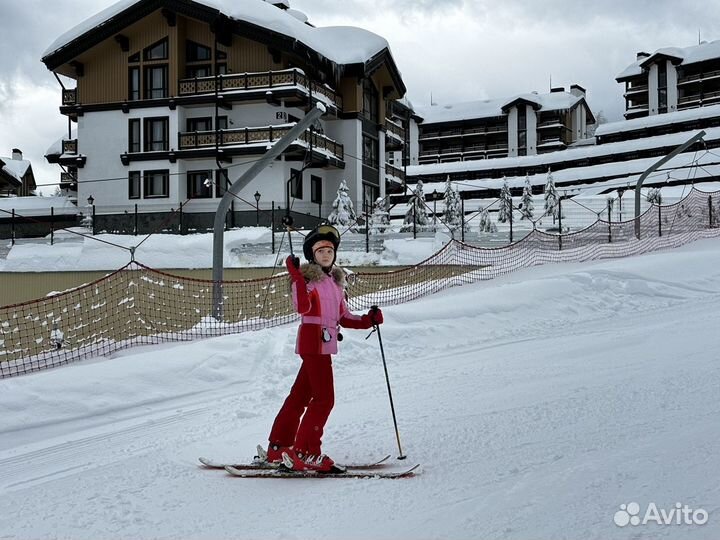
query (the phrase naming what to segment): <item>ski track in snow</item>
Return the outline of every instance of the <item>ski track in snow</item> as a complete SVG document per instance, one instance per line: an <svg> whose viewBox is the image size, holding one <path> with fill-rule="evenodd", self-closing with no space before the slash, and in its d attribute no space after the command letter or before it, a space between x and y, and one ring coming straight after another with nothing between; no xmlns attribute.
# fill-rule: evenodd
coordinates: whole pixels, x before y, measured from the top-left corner
<svg viewBox="0 0 720 540"><path fill-rule="evenodd" d="M382 333L406 462L394 462L393 469L422 462L422 474L409 480L268 481L240 479L198 467L197 456L237 460L250 459L256 443L264 443L272 419L294 378L298 364L293 354L294 327L119 353L111 360L89 362L0 382L0 414L6 421L0 431L0 538L565 538L572 539L717 538L720 534L720 490L716 476L720 466L720 368L719 357L720 241L708 240L673 251L622 260L531 268L496 280L452 289L419 301L387 308ZM335 359L337 404L326 430L325 448L338 462L379 458L396 445L376 337L347 330L341 353ZM710 513L707 525L616 527L612 519L620 504L634 501L670 509L678 501Z"/></svg>

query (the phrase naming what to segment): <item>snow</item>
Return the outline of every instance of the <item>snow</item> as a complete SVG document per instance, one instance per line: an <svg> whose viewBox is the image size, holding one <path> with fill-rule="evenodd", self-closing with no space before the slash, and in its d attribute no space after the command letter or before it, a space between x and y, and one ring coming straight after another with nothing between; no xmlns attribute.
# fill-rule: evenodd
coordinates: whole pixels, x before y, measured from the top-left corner
<svg viewBox="0 0 720 540"><path fill-rule="evenodd" d="M533 267L491 281L455 288L412 303L386 308L382 335L402 444L409 460L393 463L392 470L421 462L421 475L401 481L365 480L245 480L197 467L198 455L221 460L250 460L256 443L265 443L270 424L294 378L298 363L294 355L295 325L189 343L138 348L57 369L0 381L0 529L7 538L482 538L531 539L717 538L720 497L715 472L720 469L720 366L717 361L720 287L720 240L712 238L674 250L621 260ZM335 361L336 405L326 431L324 448L334 459L359 461L394 452L395 442L377 339L349 330ZM708 524L619 527L612 522L616 510L630 502L670 509L678 502L710 512Z"/></svg>
<svg viewBox="0 0 720 540"><path fill-rule="evenodd" d="M63 152L62 148L62 144L64 140L71 140L77 138L77 128L72 129L70 138L68 139L66 135L64 135L55 141L46 151L44 156L60 156Z"/></svg>
<svg viewBox="0 0 720 540"><path fill-rule="evenodd" d="M474 101L457 103L440 106L422 107L415 108L415 112L424 119L423 125L471 119L498 117L507 115L502 109L507 105L518 99L523 99L538 104L543 111L572 109L582 98L566 92L553 92L548 94L537 94L533 93L521 94L508 98Z"/></svg>
<svg viewBox="0 0 720 540"><path fill-rule="evenodd" d="M643 70L641 65L649 60L656 55L664 55L680 59L682 66L713 59L720 57L720 39L710 42L683 48L673 47L667 47L658 49L647 58L642 58L631 64L616 77L616 79L621 79L642 74Z"/></svg>
<svg viewBox="0 0 720 540"><path fill-rule="evenodd" d="M5 164L3 169L9 172L13 176L20 180L21 180L31 166L31 162L29 160L15 159L11 157L6 157L0 156L0 160L2 160Z"/></svg>
<svg viewBox="0 0 720 540"><path fill-rule="evenodd" d="M720 105L707 106L668 113L648 116L639 118L603 124L598 127L594 136L602 136L615 133L631 131L643 129L650 127L662 126L699 119L713 118L720 116Z"/></svg>
<svg viewBox="0 0 720 540"><path fill-rule="evenodd" d="M245 0L241 2L234 0L196 0L196 3L215 9L235 19L245 21L279 33L297 40L331 60L339 64L365 63L376 55L389 47L388 41L381 37L364 29L344 26L316 28L304 23L293 15L262 0ZM111 19L138 2L140 0L120 0L111 6L84 21L61 36L52 43L43 54L43 58L60 49L89 31L106 23Z"/></svg>

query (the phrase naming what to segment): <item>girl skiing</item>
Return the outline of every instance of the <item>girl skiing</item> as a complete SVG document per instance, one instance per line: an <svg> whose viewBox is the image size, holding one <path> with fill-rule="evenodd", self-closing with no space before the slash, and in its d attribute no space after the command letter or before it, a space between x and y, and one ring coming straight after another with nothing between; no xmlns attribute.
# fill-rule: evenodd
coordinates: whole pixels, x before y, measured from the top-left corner
<svg viewBox="0 0 720 540"><path fill-rule="evenodd" d="M321 440L325 424L334 405L334 390L331 355L337 353L337 342L343 339L337 327L366 329L383 323L383 313L378 309L361 316L351 314L346 305L344 290L346 285L345 272L334 265L341 236L335 227L322 224L307 235L303 245L303 253L308 262L301 266L298 258L290 254L286 260L286 266L291 277L293 305L302 318L298 331L295 352L302 358L302 364L289 394L275 419L269 438L267 458L270 462L282 462L284 452L292 461L294 470L334 471L334 461L321 452Z"/></svg>

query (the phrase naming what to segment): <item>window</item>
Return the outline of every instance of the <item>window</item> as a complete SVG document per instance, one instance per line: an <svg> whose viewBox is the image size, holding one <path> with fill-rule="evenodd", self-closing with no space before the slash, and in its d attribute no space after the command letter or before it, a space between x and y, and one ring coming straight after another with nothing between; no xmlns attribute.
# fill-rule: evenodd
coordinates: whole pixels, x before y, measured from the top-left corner
<svg viewBox="0 0 720 540"><path fill-rule="evenodd" d="M228 171L225 169L218 169L216 172L216 197L222 197L229 186L229 180Z"/></svg>
<svg viewBox="0 0 720 540"><path fill-rule="evenodd" d="M218 125L217 129L220 130L228 129L228 117L226 116L218 116Z"/></svg>
<svg viewBox="0 0 720 540"><path fill-rule="evenodd" d="M522 102L518 107L517 123L518 137L518 156L523 156L527 155L527 106Z"/></svg>
<svg viewBox="0 0 720 540"><path fill-rule="evenodd" d="M145 88L144 94L145 99L153 99L164 98L168 96L168 65L161 65L159 66L146 66L144 70Z"/></svg>
<svg viewBox="0 0 720 540"><path fill-rule="evenodd" d="M187 66L186 71L186 78L197 78L208 77L212 75L210 65L198 65L196 66Z"/></svg>
<svg viewBox="0 0 720 540"><path fill-rule="evenodd" d="M146 118L144 128L144 151L167 151L169 147L168 118L166 116L162 118Z"/></svg>
<svg viewBox="0 0 720 540"><path fill-rule="evenodd" d="M379 187L374 185L363 183L363 213L371 213L373 208L374 203L379 196Z"/></svg>
<svg viewBox="0 0 720 540"><path fill-rule="evenodd" d="M128 153L133 153L141 151L140 127L140 119L129 119L128 140Z"/></svg>
<svg viewBox="0 0 720 540"><path fill-rule="evenodd" d="M129 199L140 199L141 195L141 175L140 171L129 171L129 176L128 195Z"/></svg>
<svg viewBox="0 0 720 540"><path fill-rule="evenodd" d="M290 186L290 197L297 199L303 199L303 182L302 171L294 169L291 169L291 177L289 182Z"/></svg>
<svg viewBox="0 0 720 540"><path fill-rule="evenodd" d="M168 58L168 41L166 37L164 39L144 49L143 53L143 57L145 61L152 60L164 60Z"/></svg>
<svg viewBox="0 0 720 540"><path fill-rule="evenodd" d="M208 47L189 40L186 40L186 61L190 62L211 60L212 55L212 49Z"/></svg>
<svg viewBox="0 0 720 540"><path fill-rule="evenodd" d="M140 62L140 52L138 52L128 57L128 62L131 63L135 63Z"/></svg>
<svg viewBox="0 0 720 540"><path fill-rule="evenodd" d="M220 64L216 64L216 70L218 75L224 75L228 73L227 66L227 64L223 63L218 63Z"/></svg>
<svg viewBox="0 0 720 540"><path fill-rule="evenodd" d="M187 118L187 132L204 131L212 131L212 117L203 117L201 118Z"/></svg>
<svg viewBox="0 0 720 540"><path fill-rule="evenodd" d="M667 113L667 62L663 60L658 65L658 113Z"/></svg>
<svg viewBox="0 0 720 540"><path fill-rule="evenodd" d="M373 83L369 78L365 78L363 84L363 115L370 120L378 121L378 105L379 103L378 92Z"/></svg>
<svg viewBox="0 0 720 540"><path fill-rule="evenodd" d="M311 203L322 204L322 178L318 176L311 175Z"/></svg>
<svg viewBox="0 0 720 540"><path fill-rule="evenodd" d="M213 178L213 171L209 170L203 171L189 171L187 174L187 198L212 198L212 184L206 181Z"/></svg>
<svg viewBox="0 0 720 540"><path fill-rule="evenodd" d="M378 167L378 141L374 138L363 134L363 162L366 166L377 169Z"/></svg>
<svg viewBox="0 0 720 540"><path fill-rule="evenodd" d="M129 85L128 92L128 100L132 101L141 100L140 91L140 67L130 67L128 74L128 81Z"/></svg>
<svg viewBox="0 0 720 540"><path fill-rule="evenodd" d="M169 170L156 170L154 171L145 171L144 176L144 198L161 198L169 196Z"/></svg>

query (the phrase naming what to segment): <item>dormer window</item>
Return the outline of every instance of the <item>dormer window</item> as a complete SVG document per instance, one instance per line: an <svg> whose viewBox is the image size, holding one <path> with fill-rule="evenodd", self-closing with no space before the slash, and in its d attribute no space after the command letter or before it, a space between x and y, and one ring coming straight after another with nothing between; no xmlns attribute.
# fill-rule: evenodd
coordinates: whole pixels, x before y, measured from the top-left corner
<svg viewBox="0 0 720 540"><path fill-rule="evenodd" d="M167 38L165 38L148 47L143 50L143 56L144 60L148 61L153 60L164 60L168 59L168 42Z"/></svg>

